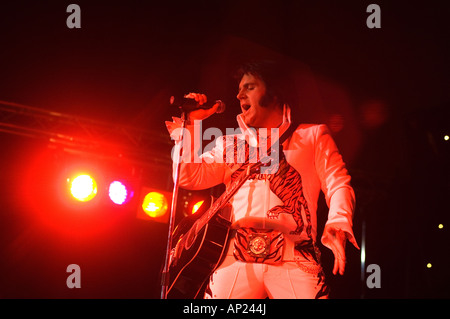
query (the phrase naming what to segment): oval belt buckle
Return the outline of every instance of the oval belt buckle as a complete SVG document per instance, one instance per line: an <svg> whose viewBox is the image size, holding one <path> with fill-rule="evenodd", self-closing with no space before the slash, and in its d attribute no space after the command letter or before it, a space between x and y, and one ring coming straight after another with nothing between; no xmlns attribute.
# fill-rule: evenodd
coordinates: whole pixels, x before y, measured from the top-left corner
<svg viewBox="0 0 450 319"><path fill-rule="evenodd" d="M269 254L270 246L270 240L266 234L262 234L254 233L248 236L248 248L247 253L254 257L260 258L264 258Z"/></svg>

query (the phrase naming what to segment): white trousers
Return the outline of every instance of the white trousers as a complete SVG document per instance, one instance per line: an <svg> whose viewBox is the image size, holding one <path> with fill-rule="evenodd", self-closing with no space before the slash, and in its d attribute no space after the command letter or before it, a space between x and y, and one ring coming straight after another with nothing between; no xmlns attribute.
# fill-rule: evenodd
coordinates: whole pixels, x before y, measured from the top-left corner
<svg viewBox="0 0 450 319"><path fill-rule="evenodd" d="M273 299L303 299L328 298L328 291L322 274L315 274L309 273L299 267L296 262L285 262L279 265L272 265L260 263L249 263L238 261L232 256L227 256L221 265L215 271L210 278L209 284L205 292L205 299L262 299L267 297Z"/></svg>

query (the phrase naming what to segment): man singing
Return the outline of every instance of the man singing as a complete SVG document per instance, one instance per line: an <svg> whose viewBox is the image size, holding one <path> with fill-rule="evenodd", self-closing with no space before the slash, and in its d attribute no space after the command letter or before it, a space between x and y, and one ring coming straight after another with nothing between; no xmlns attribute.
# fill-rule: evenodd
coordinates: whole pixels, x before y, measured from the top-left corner
<svg viewBox="0 0 450 319"><path fill-rule="evenodd" d="M195 190L206 189L222 183L228 186L243 172L249 163L254 163L261 159L258 150L263 142L276 153L270 153L273 162L267 171L253 174L238 190L231 200L231 234L222 261L210 276L204 298L276 298L281 299L304 298L327 298L329 294L320 260L320 252L317 245L317 209L319 194L322 190L329 208L328 218L320 241L334 253L333 274L344 274L346 261L345 246L347 239L359 250L352 229L352 225L355 197L344 162L326 126L299 123L299 108L291 97L295 94L286 71L278 64L270 62L247 63L238 72L238 98L242 113L236 117L241 133L219 137L213 149L202 154L199 161L182 159L179 175L180 187ZM220 104L216 103L212 108L192 110L187 116L187 129L192 133L202 120L215 113ZM205 94L189 93L186 97L194 99L201 105L207 102ZM169 131L173 136L180 121L166 122ZM199 147L191 140L191 159ZM231 152L244 154L243 160L238 161L239 156L229 156ZM190 139L194 133L185 135ZM279 137L281 144L276 143Z"/></svg>

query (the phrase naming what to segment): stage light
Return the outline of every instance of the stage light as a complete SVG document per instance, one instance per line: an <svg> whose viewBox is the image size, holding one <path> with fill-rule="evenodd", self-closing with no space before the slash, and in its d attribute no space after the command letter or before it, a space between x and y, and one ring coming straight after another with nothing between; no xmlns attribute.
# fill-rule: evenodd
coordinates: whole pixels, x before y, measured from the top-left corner
<svg viewBox="0 0 450 319"><path fill-rule="evenodd" d="M109 189L109 197L114 204L120 205L124 204L129 196L129 192L126 187L122 182L118 181L114 181L110 184Z"/></svg>
<svg viewBox="0 0 450 319"><path fill-rule="evenodd" d="M427 263L426 267L427 265L427 268L432 268L432 264L431 263Z"/></svg>
<svg viewBox="0 0 450 319"><path fill-rule="evenodd" d="M439 224L438 227L439 229L443 229L444 227L444 225L443 224Z"/></svg>
<svg viewBox="0 0 450 319"><path fill-rule="evenodd" d="M448 141L450 139L449 135L445 135L444 138L445 141Z"/></svg>
<svg viewBox="0 0 450 319"><path fill-rule="evenodd" d="M157 192L150 192L145 195L145 196L142 203L142 208L145 213L149 216L153 218L156 218L162 216L166 214L168 210L168 201L164 195L164 194Z"/></svg>
<svg viewBox="0 0 450 319"><path fill-rule="evenodd" d="M97 184L95 180L91 176L86 174L81 174L83 175L79 175L72 180L68 179L70 186L70 192L73 197L77 200L82 202L86 202L92 200L96 196L97 192Z"/></svg>
<svg viewBox="0 0 450 319"><path fill-rule="evenodd" d="M204 202L204 200L200 200L202 201L199 201L193 205L192 210L192 212L190 213L195 214L202 205Z"/></svg>

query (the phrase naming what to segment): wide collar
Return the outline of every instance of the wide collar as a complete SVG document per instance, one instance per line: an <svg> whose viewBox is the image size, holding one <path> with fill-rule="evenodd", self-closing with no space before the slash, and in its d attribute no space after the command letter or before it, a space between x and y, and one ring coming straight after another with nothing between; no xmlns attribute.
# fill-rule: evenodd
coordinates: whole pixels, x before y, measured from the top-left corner
<svg viewBox="0 0 450 319"><path fill-rule="evenodd" d="M256 130L253 128L248 127L243 118L243 113L237 115L237 121L243 135L248 137L248 141L250 146L255 147L258 145L258 138ZM280 137L288 129L291 124L291 111L290 107L286 104L284 104L283 109L283 119L282 123L278 128L278 136Z"/></svg>

